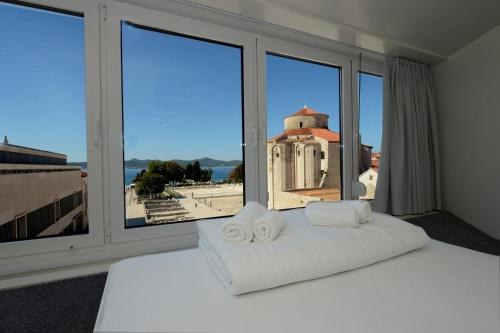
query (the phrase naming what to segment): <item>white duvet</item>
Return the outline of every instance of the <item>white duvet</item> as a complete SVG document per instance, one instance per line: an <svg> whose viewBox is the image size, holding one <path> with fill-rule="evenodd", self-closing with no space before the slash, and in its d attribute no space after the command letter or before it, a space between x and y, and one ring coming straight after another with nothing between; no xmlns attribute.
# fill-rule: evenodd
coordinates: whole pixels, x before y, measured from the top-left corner
<svg viewBox="0 0 500 333"><path fill-rule="evenodd" d="M275 241L244 244L234 244L224 241L220 234L220 226L224 219L198 222L200 236L199 245L210 266L224 286L231 294L236 295L322 277L372 264L425 246L430 240L423 229L388 215L373 213L373 222L364 224L357 228L318 227L309 225L302 210L292 210L284 212L286 219L286 227Z"/></svg>

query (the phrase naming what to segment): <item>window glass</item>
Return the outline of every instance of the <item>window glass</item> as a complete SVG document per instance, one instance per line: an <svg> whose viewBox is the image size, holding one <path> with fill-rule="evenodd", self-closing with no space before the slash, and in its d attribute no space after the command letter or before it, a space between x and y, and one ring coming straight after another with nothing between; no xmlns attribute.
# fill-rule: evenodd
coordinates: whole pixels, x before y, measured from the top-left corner
<svg viewBox="0 0 500 333"><path fill-rule="evenodd" d="M63 210L55 205L62 199L76 192L86 193L87 173L85 82L84 21L83 16L0 2L0 196L0 242L74 234L66 231L76 215L81 215L79 234L88 233L88 215L86 203L63 205Z"/></svg>
<svg viewBox="0 0 500 333"><path fill-rule="evenodd" d="M377 183L379 166L381 154L382 122L383 96L383 77L365 73L359 73L359 107L360 111L359 122L360 143L359 152L359 181L365 185L367 191L365 196L359 198L369 200L374 198Z"/></svg>
<svg viewBox="0 0 500 333"><path fill-rule="evenodd" d="M321 200L340 200L342 191L342 162L340 116L340 86L341 68L270 54L266 54L267 82L267 162L268 204L269 208L281 209L299 207L304 207L307 202Z"/></svg>
<svg viewBox="0 0 500 333"><path fill-rule="evenodd" d="M123 134L124 140L124 173L126 228L189 221L197 219L234 215L242 206L244 198L244 164L242 142L243 135L242 82L242 48L157 30L122 21Z"/></svg>

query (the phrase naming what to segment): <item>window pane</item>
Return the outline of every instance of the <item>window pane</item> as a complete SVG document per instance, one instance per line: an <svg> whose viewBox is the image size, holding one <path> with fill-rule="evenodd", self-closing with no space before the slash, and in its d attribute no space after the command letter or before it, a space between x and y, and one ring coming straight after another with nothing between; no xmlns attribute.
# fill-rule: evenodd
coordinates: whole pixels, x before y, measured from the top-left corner
<svg viewBox="0 0 500 333"><path fill-rule="evenodd" d="M375 194L380 157L380 152L382 133L383 83L382 77L365 73L359 73L359 101L360 109L359 130L361 142L360 151L359 176L359 181L365 185L367 192L365 196L360 197L360 199L373 199Z"/></svg>
<svg viewBox="0 0 500 333"><path fill-rule="evenodd" d="M150 29L123 22L122 28L124 167L126 227L133 227L186 221L204 218L233 215L242 207L244 188L243 180L242 119L242 52L241 48Z"/></svg>
<svg viewBox="0 0 500 333"><path fill-rule="evenodd" d="M341 161L342 155L340 147L341 142L340 125L340 68L269 54L266 56L267 66L267 129L268 137L267 150L269 207L279 209L302 207L309 201L318 200L340 200L342 182Z"/></svg>
<svg viewBox="0 0 500 333"><path fill-rule="evenodd" d="M0 187L0 241L9 241L80 233L88 233L87 204L66 204L56 220L55 203L66 199L76 193L81 193L86 198L87 172L85 89L84 18L80 16L0 2ZM79 232L67 232L67 227L79 213L82 217Z"/></svg>

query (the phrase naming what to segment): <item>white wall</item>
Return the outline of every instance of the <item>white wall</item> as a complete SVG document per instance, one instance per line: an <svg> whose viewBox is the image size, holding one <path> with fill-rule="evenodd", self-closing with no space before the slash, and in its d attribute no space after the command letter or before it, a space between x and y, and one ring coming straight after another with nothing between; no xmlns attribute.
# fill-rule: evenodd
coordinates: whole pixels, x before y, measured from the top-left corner
<svg viewBox="0 0 500 333"><path fill-rule="evenodd" d="M433 67L437 93L442 171L442 184L444 208L492 236L500 240L500 25L454 54L449 60Z"/></svg>

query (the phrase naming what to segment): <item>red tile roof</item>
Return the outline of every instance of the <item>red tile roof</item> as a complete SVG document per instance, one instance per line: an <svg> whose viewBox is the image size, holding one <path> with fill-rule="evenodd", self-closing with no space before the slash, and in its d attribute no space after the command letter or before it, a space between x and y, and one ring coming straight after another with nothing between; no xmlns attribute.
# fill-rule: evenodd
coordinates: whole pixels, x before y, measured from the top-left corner
<svg viewBox="0 0 500 333"><path fill-rule="evenodd" d="M271 141L276 140L280 141L288 138L291 136L302 136L306 135L315 136L321 138L330 142L340 142L340 137L339 133L327 129L321 128L301 128L297 129L288 130L274 137Z"/></svg>
<svg viewBox="0 0 500 333"><path fill-rule="evenodd" d="M305 107L301 109L297 112L291 115L292 116L317 115L319 115L322 114L306 106Z"/></svg>

